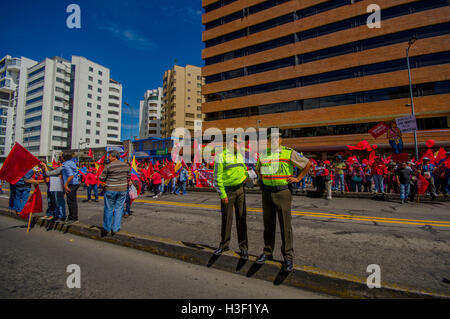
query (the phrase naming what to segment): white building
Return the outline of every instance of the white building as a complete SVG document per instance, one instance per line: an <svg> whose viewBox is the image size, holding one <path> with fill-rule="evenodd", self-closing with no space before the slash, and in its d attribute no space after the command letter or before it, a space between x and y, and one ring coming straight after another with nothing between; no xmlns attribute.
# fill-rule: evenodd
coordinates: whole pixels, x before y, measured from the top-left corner
<svg viewBox="0 0 450 319"><path fill-rule="evenodd" d="M122 85L110 78L110 70L81 56L72 56L73 97L73 111L71 145L72 149L81 149L105 147L109 145L120 145L121 127Z"/></svg>
<svg viewBox="0 0 450 319"><path fill-rule="evenodd" d="M38 63L25 57L15 58L8 55L0 60L0 159L5 159L17 139L21 143L23 135L23 129L18 129L16 124L18 120L23 122L27 73L27 69Z"/></svg>
<svg viewBox="0 0 450 319"><path fill-rule="evenodd" d="M48 58L36 65L28 69L26 97L23 122L17 119L17 129L22 128L24 133L23 138L23 145L32 153L36 156L50 160L58 153L63 150L70 148L71 122L71 106L70 102L71 92L71 62L59 57L55 57L50 59Z"/></svg>
<svg viewBox="0 0 450 319"><path fill-rule="evenodd" d="M162 100L163 88L157 88L159 89L149 90L145 93L143 101L140 101L139 128L139 138L142 139L151 137L155 137L162 138Z"/></svg>

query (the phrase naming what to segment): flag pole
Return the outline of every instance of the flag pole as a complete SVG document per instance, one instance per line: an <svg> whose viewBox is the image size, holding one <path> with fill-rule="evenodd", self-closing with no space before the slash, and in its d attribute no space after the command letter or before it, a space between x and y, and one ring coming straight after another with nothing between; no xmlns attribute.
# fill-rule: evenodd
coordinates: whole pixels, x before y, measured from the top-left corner
<svg viewBox="0 0 450 319"><path fill-rule="evenodd" d="M30 213L28 225L27 232L28 234L30 232L30 228L31 224L32 216L33 213Z"/></svg>

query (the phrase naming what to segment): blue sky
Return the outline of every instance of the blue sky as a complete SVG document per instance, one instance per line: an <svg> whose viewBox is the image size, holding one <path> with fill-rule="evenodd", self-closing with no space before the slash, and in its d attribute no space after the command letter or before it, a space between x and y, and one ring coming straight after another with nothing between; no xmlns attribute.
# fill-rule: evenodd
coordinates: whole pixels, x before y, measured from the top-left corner
<svg viewBox="0 0 450 319"><path fill-rule="evenodd" d="M152 89L162 86L162 77L164 72L175 64L183 66L187 64L202 66L201 51L204 46L201 40L203 28L201 21L202 8L200 0L53 0L20 0L2 2L2 17L0 21L0 35L1 41L0 58L7 54L14 56L23 56L39 61L46 57L61 56L69 60L73 54L83 56L110 69L112 78L123 84L123 101L129 103L132 109L123 106L122 131L122 138L127 139L138 135L139 103L147 89ZM81 6L81 29L69 29L65 24L69 15L66 11L67 6L72 3Z"/></svg>

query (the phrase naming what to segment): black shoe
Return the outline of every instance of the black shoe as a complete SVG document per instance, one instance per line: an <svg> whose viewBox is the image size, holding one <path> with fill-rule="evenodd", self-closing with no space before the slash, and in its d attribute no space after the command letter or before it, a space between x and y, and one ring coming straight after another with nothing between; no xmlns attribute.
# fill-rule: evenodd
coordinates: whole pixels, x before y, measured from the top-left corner
<svg viewBox="0 0 450 319"><path fill-rule="evenodd" d="M65 224L67 225L65 226L69 226L80 222L77 220L66 220Z"/></svg>
<svg viewBox="0 0 450 319"><path fill-rule="evenodd" d="M273 258L273 256L268 256L264 254L260 255L256 261L257 264L263 264L267 261L265 260L272 260Z"/></svg>
<svg viewBox="0 0 450 319"><path fill-rule="evenodd" d="M285 260L284 269L284 271L288 272L292 272L293 270L293 262L290 260Z"/></svg>
<svg viewBox="0 0 450 319"><path fill-rule="evenodd" d="M103 238L107 236L108 232L104 229L102 227L101 232L101 237Z"/></svg>
<svg viewBox="0 0 450 319"><path fill-rule="evenodd" d="M240 257L240 258L244 260L248 260L249 256L248 255L248 251L246 250L241 250Z"/></svg>
<svg viewBox="0 0 450 319"><path fill-rule="evenodd" d="M111 231L111 235L113 238L116 234L116 233L120 232L120 229L116 232Z"/></svg>
<svg viewBox="0 0 450 319"><path fill-rule="evenodd" d="M214 255L218 256L225 252L229 250L229 248L228 247L224 248L225 247L219 247L214 253Z"/></svg>

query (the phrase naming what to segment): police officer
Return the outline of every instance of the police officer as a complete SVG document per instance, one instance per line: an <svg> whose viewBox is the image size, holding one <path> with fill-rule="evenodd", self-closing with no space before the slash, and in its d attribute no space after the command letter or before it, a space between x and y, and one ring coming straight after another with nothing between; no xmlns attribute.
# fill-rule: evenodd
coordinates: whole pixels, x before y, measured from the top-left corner
<svg viewBox="0 0 450 319"><path fill-rule="evenodd" d="M310 169L311 165L309 160L295 151L286 147L281 146L281 137L277 128L272 128L269 133L268 148L266 154L261 154L256 168L262 189L263 209L264 231L264 243L265 245L263 254L257 259L256 263L260 264L264 264L267 259L273 259L273 254L275 242L276 228L276 222L277 214L279 218L282 241L281 250L285 260L284 270L289 272L293 270L293 234L291 222L291 204L292 198L291 185L300 182ZM296 178L294 174L294 165L299 169L299 174Z"/></svg>
<svg viewBox="0 0 450 319"><path fill-rule="evenodd" d="M221 202L221 213L222 217L221 232L221 242L219 247L214 253L217 257L225 251L229 250L229 244L231 236L231 230L233 218L233 207L235 211L237 231L239 246L241 253L241 257L244 261L248 259L248 245L246 215L246 208L244 186L248 176L247 168L244 162L244 158L240 152L238 144L237 137L234 137L222 152L216 156L214 168L214 186L220 196Z"/></svg>

